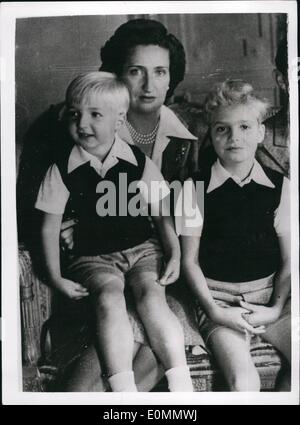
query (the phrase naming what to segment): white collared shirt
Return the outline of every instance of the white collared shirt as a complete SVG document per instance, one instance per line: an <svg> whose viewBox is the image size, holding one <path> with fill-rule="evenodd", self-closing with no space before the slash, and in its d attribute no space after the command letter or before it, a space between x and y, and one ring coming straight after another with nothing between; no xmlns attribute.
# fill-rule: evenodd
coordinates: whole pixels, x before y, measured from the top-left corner
<svg viewBox="0 0 300 425"><path fill-rule="evenodd" d="M178 235L189 236L201 236L203 224L203 218L200 212L200 208L195 209L192 205L195 205L196 193L194 185L191 179L187 179L194 188L186 190L184 186L179 197L175 211L175 215L176 231ZM218 159L213 165L211 171L211 176L207 190L207 194L221 186L231 177L241 188L253 180L258 184L268 187L273 188L276 187L267 176L259 163L255 160L249 176L245 179L241 180L236 176L232 176L221 164ZM284 177L283 182L280 202L278 207L274 213L274 227L278 236L290 235L290 187L288 178ZM184 208L181 206L184 201ZM192 212L194 212L194 216L192 218Z"/></svg>
<svg viewBox="0 0 300 425"><path fill-rule="evenodd" d="M221 186L231 177L235 182L237 184L241 187L247 184L252 180L259 184L268 187L273 188L275 187L271 180L267 177L260 164L255 160L252 168L248 176L244 179L240 179L238 176L232 175L224 168L218 158L214 164L213 164L211 172L211 178L207 189L207 193L209 193Z"/></svg>
<svg viewBox="0 0 300 425"><path fill-rule="evenodd" d="M68 173L70 173L80 166L86 163L86 162L90 162L90 166L103 178L104 178L107 172L118 163L119 159L122 159L134 165L138 165L136 159L132 151L124 141L116 134L115 140L108 154L103 162L95 156L84 150L81 146L75 145L72 150L68 162Z"/></svg>
<svg viewBox="0 0 300 425"><path fill-rule="evenodd" d="M80 166L88 162L93 169L104 179L108 171L112 168L122 159L136 166L138 165L130 146L117 135L109 153L103 162L93 155L90 154L78 145L74 145L71 151L68 161L68 173L70 173ZM53 164L48 170L41 184L35 205L36 208L48 213L57 214L63 214L66 205L69 198L70 194L62 179L60 172L56 164ZM159 170L150 158L146 157L145 168L141 180L142 184L137 184L145 201L148 201L150 190L151 192L151 203L155 203L167 196L170 192L168 186ZM158 181L160 191L151 191L151 184Z"/></svg>
<svg viewBox="0 0 300 425"><path fill-rule="evenodd" d="M162 157L163 153L170 141L170 137L174 137L189 140L198 140L182 123L176 115L171 109L164 105L162 105L160 113L160 118L158 130L151 157L152 161L156 164L159 169L161 169L162 163ZM125 123L119 128L118 133L123 140L130 144L134 144L131 136Z"/></svg>

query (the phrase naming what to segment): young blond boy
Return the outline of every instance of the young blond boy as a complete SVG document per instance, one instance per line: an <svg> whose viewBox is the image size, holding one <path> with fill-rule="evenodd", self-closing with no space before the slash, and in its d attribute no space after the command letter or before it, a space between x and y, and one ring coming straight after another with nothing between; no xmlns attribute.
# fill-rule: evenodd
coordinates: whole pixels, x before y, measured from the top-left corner
<svg viewBox="0 0 300 425"><path fill-rule="evenodd" d="M258 334L279 349L289 362L291 354L290 326L290 255L289 202L289 181L277 172L261 166L254 158L258 144L264 141L264 126L262 122L265 117L268 105L255 94L251 85L241 80L228 80L216 86L208 95L205 106L210 127L210 135L217 158L213 166L193 176L193 182L204 181L204 217L191 225L191 219L185 212L191 210L191 201L196 192L183 192L184 213L182 217L177 217L177 232L182 235L182 269L187 281L197 297L199 303L197 314L200 331L213 353L223 373L231 391L260 391L260 379L250 354L251 334ZM287 371L281 383L281 390L289 390L289 374Z"/></svg>
<svg viewBox="0 0 300 425"><path fill-rule="evenodd" d="M112 391L137 391L132 370L133 348L133 334L127 314L124 292L125 281L131 288L139 315L145 327L151 345L165 368L170 391L193 391L185 356L183 334L180 324L167 305L164 286L174 282L179 276L180 249L171 218L159 214L162 197L148 200L146 187L150 187L153 181L164 185L163 177L155 165L139 149L124 142L116 134L118 127L123 124L129 104L129 94L125 84L112 74L100 71L81 75L71 82L66 93L66 122L69 133L74 142L74 146L60 155L54 165L50 167L41 185L36 207L44 212L42 231L42 242L48 276L52 285L74 300L90 295L96 326L96 346L99 358L103 364ZM60 274L59 237L62 217L68 202L79 222L74 231L73 258L67 272L67 279ZM137 182L144 183L140 187L142 197L154 213L153 219L163 246L163 254L148 217L142 214L136 216L130 214L130 207L124 215L124 205L119 205L126 199L126 208L135 195L129 190L129 185ZM111 197L115 195L116 211L122 208L122 213L114 214L115 207L106 215L101 213L106 203L112 200L103 188L112 188ZM126 175L127 193L125 198L123 183ZM169 191L166 185L163 192L166 196ZM164 258L166 265L162 269Z"/></svg>

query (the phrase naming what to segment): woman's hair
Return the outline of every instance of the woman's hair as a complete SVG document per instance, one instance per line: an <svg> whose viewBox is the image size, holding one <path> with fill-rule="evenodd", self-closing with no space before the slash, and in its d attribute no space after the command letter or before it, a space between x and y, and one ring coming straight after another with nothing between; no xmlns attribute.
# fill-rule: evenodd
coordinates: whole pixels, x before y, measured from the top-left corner
<svg viewBox="0 0 300 425"><path fill-rule="evenodd" d="M286 77L287 77L288 71L288 53L287 40L288 39L284 38L278 43L278 46L275 59L276 68Z"/></svg>
<svg viewBox="0 0 300 425"><path fill-rule="evenodd" d="M209 93L206 98L204 106L208 123L211 124L212 115L219 107L239 105L253 105L257 112L259 121L262 122L265 118L270 105L268 101L262 98L256 94L251 84L239 79L228 79L223 82L216 84L214 88Z"/></svg>
<svg viewBox="0 0 300 425"><path fill-rule="evenodd" d="M112 108L126 112L128 111L130 99L128 90L124 82L115 75L111 73L98 71L81 74L71 81L66 92L66 103L67 107L73 104L78 104L84 101L88 101L94 94L99 94L107 101L108 101Z"/></svg>
<svg viewBox="0 0 300 425"><path fill-rule="evenodd" d="M168 33L164 25L157 21L148 19L135 19L125 23L118 28L113 35L105 44L101 49L100 53L102 64L100 70L116 73L120 77L123 71L124 65L129 55L132 48L139 45L155 45L169 50L170 68L170 80L169 89L166 97L170 97L179 83L183 80L185 72L185 54L183 46L179 40L172 34Z"/></svg>

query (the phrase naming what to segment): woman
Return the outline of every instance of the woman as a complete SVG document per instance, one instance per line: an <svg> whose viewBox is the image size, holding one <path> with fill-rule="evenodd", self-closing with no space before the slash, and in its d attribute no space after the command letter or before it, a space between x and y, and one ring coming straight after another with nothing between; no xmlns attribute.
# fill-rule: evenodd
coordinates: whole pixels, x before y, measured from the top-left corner
<svg viewBox="0 0 300 425"><path fill-rule="evenodd" d="M176 87L184 78L185 66L185 53L182 45L172 34L168 34L166 29L160 22L144 19L136 19L128 22L119 27L101 50L102 70L115 73L125 81L129 89L130 95L130 107L125 125L119 131L120 136L130 144L134 143L159 166L166 180L183 180L198 167L198 139L187 130L176 116L164 103L173 93ZM135 354L133 367L135 372L135 378L139 391L149 391L162 376L163 372L149 346L145 344L145 337L134 312L132 313L135 338ZM100 372L94 347L89 347L79 361L65 389L67 391L101 391L105 388L103 381L99 380ZM68 228L61 234L65 242L72 246L72 220L63 225Z"/></svg>
<svg viewBox="0 0 300 425"><path fill-rule="evenodd" d="M162 170L165 178L170 181L180 178L184 179L192 170L197 168L198 145L197 140L180 122L171 110L164 106L165 100L172 96L175 88L184 79L185 65L185 53L182 45L173 35L168 34L164 26L158 22L144 19L138 19L123 24L107 42L101 50L102 70L113 72L124 79L130 91L131 101L126 124L120 132L123 137L130 143L134 143L153 159Z"/></svg>

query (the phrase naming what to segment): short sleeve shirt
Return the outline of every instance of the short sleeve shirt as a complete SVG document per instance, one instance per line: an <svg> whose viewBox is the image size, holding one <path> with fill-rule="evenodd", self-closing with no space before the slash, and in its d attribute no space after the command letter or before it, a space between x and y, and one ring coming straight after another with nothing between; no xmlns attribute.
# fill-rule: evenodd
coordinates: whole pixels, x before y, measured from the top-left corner
<svg viewBox="0 0 300 425"><path fill-rule="evenodd" d="M119 158L124 159L134 165L138 165L131 148L126 143L116 135L115 141L108 155L103 162L94 156L90 154L77 145L74 146L69 157L68 166L68 172L72 172L76 168L85 163L90 161L90 165L103 179L110 169L118 163ZM70 194L62 179L60 172L56 164L53 164L48 170L41 184L35 205L36 208L48 213L57 214L63 214ZM157 166L146 156L144 171L141 179L138 183L141 195L145 202L149 204L153 204L158 202L169 194L169 188Z"/></svg>

